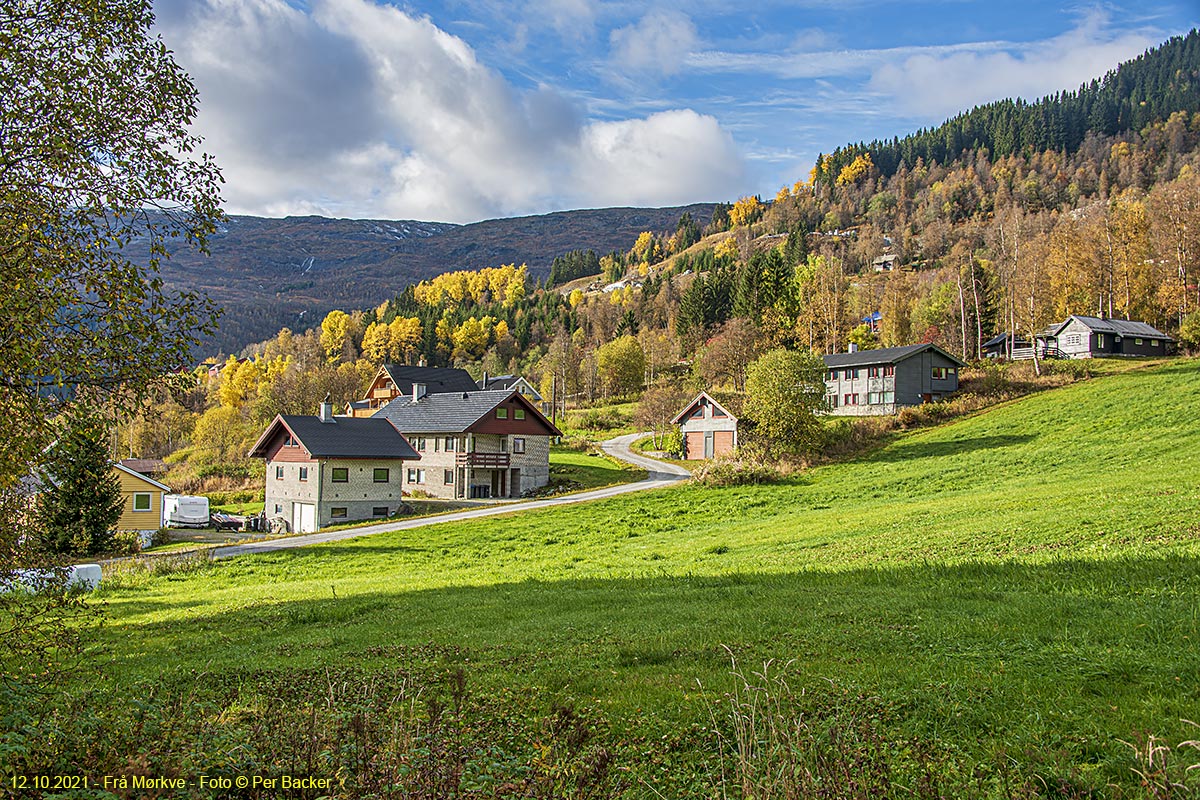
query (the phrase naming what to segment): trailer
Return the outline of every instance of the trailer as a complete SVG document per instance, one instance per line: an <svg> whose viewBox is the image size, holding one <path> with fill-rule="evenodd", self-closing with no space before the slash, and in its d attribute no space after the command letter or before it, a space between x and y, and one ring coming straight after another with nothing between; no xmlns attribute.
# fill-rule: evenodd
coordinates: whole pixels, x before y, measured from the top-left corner
<svg viewBox="0 0 1200 800"><path fill-rule="evenodd" d="M210 523L209 499L201 496L171 495L164 495L164 515L167 527L208 527Z"/></svg>

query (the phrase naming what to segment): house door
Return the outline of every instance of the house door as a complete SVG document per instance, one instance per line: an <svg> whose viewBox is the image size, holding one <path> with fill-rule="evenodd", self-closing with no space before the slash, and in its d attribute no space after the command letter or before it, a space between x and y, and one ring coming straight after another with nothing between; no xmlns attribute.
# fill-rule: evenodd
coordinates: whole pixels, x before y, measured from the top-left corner
<svg viewBox="0 0 1200 800"><path fill-rule="evenodd" d="M520 470L519 468L512 468L510 475L510 496L515 497L519 497L521 489Z"/></svg>
<svg viewBox="0 0 1200 800"><path fill-rule="evenodd" d="M714 455L714 432L710 431L704 433L704 459L712 459Z"/></svg>
<svg viewBox="0 0 1200 800"><path fill-rule="evenodd" d="M317 531L315 511L315 505L311 504L297 503L293 503L292 512L292 531L295 533L310 533Z"/></svg>

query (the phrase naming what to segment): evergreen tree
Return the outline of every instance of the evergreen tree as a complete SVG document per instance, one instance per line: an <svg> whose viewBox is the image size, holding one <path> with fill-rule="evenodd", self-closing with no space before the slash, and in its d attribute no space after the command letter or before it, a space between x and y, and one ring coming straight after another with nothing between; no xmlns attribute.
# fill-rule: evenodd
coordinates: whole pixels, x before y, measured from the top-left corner
<svg viewBox="0 0 1200 800"><path fill-rule="evenodd" d="M103 428L93 420L80 416L51 448L47 465L46 485L38 500L44 548L55 553L73 555L94 555L111 550L116 524L121 514L123 502L119 481L111 466Z"/></svg>

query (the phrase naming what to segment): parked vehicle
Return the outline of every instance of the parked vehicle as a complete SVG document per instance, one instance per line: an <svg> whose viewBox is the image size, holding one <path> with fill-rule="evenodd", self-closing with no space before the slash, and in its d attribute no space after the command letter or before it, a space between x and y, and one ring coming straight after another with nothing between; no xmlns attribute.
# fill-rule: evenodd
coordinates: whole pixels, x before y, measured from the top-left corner
<svg viewBox="0 0 1200 800"><path fill-rule="evenodd" d="M210 523L209 499L205 497L168 494L164 496L164 519L167 527L208 527Z"/></svg>

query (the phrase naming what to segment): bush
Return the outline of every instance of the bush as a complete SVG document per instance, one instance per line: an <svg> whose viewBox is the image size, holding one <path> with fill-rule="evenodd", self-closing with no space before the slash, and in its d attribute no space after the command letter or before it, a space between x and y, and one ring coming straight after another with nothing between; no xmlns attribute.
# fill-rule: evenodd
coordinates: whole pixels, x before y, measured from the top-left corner
<svg viewBox="0 0 1200 800"><path fill-rule="evenodd" d="M115 532L112 541L110 551L112 555L121 556L135 555L142 550L141 535L137 531L125 530Z"/></svg>
<svg viewBox="0 0 1200 800"><path fill-rule="evenodd" d="M668 454L678 457L682 455L683 449L683 439L682 434L678 428L673 428L662 437L662 451Z"/></svg>
<svg viewBox="0 0 1200 800"><path fill-rule="evenodd" d="M698 484L711 487L725 487L774 483L784 477L778 468L761 462L739 459L718 459L707 462L693 472L692 481Z"/></svg>

